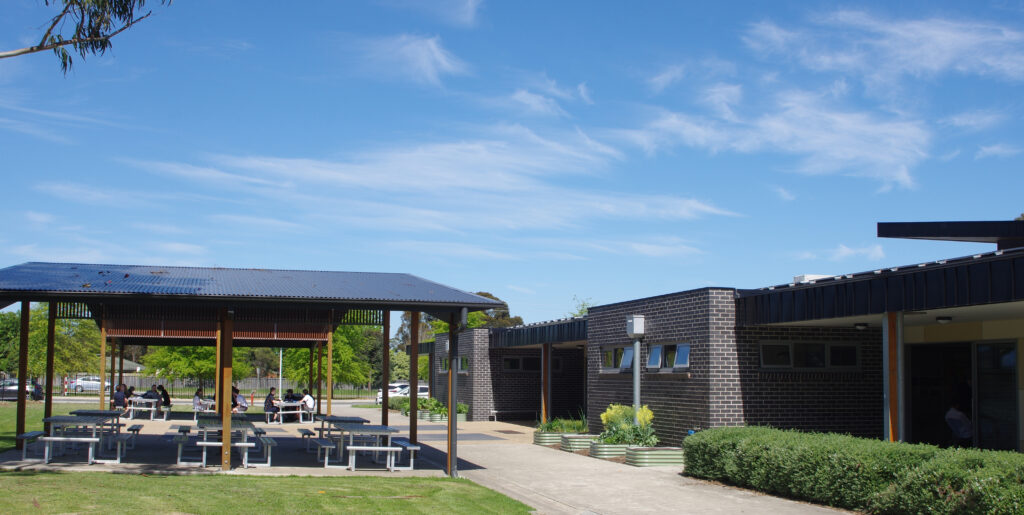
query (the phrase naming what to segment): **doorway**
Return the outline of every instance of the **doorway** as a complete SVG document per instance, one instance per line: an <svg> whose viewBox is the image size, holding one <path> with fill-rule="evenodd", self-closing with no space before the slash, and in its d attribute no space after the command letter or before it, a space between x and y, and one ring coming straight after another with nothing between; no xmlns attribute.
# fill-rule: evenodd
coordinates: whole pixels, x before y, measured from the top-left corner
<svg viewBox="0 0 1024 515"><path fill-rule="evenodd" d="M953 442L952 433L944 418L950 407L955 406L971 420L974 446L986 449L1015 450L1018 443L1017 379L1016 374L1016 343L973 343L956 343L908 345L907 350L908 394L907 433L909 442L947 446Z"/></svg>

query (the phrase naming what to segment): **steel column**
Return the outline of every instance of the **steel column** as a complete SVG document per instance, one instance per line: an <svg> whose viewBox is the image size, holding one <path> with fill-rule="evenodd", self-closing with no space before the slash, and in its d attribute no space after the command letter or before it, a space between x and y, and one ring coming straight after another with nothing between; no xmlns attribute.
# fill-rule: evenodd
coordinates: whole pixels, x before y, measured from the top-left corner
<svg viewBox="0 0 1024 515"><path fill-rule="evenodd" d="M322 414L322 385L323 379L322 375L323 347L322 342L317 341L317 379L316 384L317 392L316 396L317 400L317 414Z"/></svg>
<svg viewBox="0 0 1024 515"><path fill-rule="evenodd" d="M418 400L418 368L419 346L420 312L410 312L410 388L409 392L410 396L410 409L409 414L410 418L409 439L411 443L417 444Z"/></svg>
<svg viewBox="0 0 1024 515"><path fill-rule="evenodd" d="M107 341L107 329L105 321L105 309L103 319L101 326L100 357L99 384L99 405L98 409L102 410L107 409L105 401L105 392L106 372L105 367L106 363Z"/></svg>
<svg viewBox="0 0 1024 515"><path fill-rule="evenodd" d="M124 359L125 345L123 341L119 341L119 364L118 368L119 372L117 384L119 385L124 384L124 377L123 379L124 371Z"/></svg>
<svg viewBox="0 0 1024 515"><path fill-rule="evenodd" d="M48 302L48 309L47 339L46 350L46 360L44 400L44 418L52 417L52 390L54 367L56 311L57 306L55 302ZM45 424L44 431L49 433L49 424Z"/></svg>
<svg viewBox="0 0 1024 515"><path fill-rule="evenodd" d="M550 421L551 415L550 397L551 363L551 344L541 344L541 423L546 423Z"/></svg>
<svg viewBox="0 0 1024 515"><path fill-rule="evenodd" d="M25 433L26 421L26 408L27 398L26 394L27 378L28 373L27 368L30 324L31 309L29 301L22 301L21 314L21 322L19 344L19 353L17 387L17 408L16 435ZM24 444L24 440L16 440L16 449L22 449Z"/></svg>
<svg viewBox="0 0 1024 515"><path fill-rule="evenodd" d="M326 413L328 416L332 415L333 393L333 331L328 331L327 348L328 359L327 368L327 376L326 380L327 396L327 400Z"/></svg>
<svg viewBox="0 0 1024 515"><path fill-rule="evenodd" d="M389 422L389 390L388 386L390 382L390 344L389 340L390 330L390 312L384 309L383 313L382 342L382 368L381 383L382 401L381 424L386 426Z"/></svg>

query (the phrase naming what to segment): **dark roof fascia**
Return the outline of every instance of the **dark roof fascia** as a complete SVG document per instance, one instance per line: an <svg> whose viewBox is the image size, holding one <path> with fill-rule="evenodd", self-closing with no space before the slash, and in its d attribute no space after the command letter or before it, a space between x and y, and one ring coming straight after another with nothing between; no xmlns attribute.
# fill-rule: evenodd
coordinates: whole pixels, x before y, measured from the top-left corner
<svg viewBox="0 0 1024 515"><path fill-rule="evenodd" d="M997 244L1002 240L1019 240L1024 239L1024 221L957 221L935 222L881 222L877 224L877 237L896 238L989 243Z"/></svg>
<svg viewBox="0 0 1024 515"><path fill-rule="evenodd" d="M751 290L737 290L737 325L756 325L819 320L905 311L918 311L1024 300L1024 248L1019 248L912 265L844 275L798 284L790 284Z"/></svg>
<svg viewBox="0 0 1024 515"><path fill-rule="evenodd" d="M714 290L721 291L731 291L735 292L737 288L729 287L719 287L710 286L675 292L653 296L606 304L591 306L588 311L597 311L617 307L622 305L640 302L647 302L685 294L690 294L705 291L710 291Z"/></svg>
<svg viewBox="0 0 1024 515"><path fill-rule="evenodd" d="M587 317L575 317L568 319L563 319L507 328L493 328L489 330L490 348L503 348L529 346L541 344L583 341L587 340Z"/></svg>
<svg viewBox="0 0 1024 515"><path fill-rule="evenodd" d="M156 346L193 346L212 347L216 346L216 338L158 338L136 337L114 337L125 345ZM278 340L256 339L245 339L233 338L232 347L261 348L290 348L307 349L316 344L318 341L308 340Z"/></svg>

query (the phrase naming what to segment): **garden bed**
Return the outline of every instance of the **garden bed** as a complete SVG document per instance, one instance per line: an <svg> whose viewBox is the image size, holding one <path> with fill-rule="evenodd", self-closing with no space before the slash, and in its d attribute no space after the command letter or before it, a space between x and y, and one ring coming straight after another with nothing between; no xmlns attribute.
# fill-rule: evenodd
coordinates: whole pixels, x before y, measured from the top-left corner
<svg viewBox="0 0 1024 515"><path fill-rule="evenodd" d="M625 464L639 467L658 466L683 466L683 451L681 447L628 447L625 453Z"/></svg>

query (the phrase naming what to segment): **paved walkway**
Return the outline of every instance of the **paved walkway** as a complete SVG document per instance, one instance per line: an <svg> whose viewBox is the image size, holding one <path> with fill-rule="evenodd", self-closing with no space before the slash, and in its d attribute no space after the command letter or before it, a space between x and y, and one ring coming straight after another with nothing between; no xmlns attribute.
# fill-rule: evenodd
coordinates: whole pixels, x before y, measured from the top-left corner
<svg viewBox="0 0 1024 515"><path fill-rule="evenodd" d="M469 422L459 424L460 476L515 498L546 514L583 513L758 513L799 514L836 513L840 511L682 477L680 467L658 467L640 468L533 445L531 427L501 422ZM236 468L228 473L240 475L291 475L328 476L377 475L388 477L427 476L439 477L444 475L447 426L420 420L417 433L424 450L416 460L416 470L391 473L386 471L349 471L338 468L325 469L303 448L297 430L312 424L267 425L261 420L254 423L267 430L269 436L282 437L280 447L274 451L274 467L249 469ZM129 451L128 462L120 465L88 465L79 460L46 465L20 462L20 451L0 453L0 468L23 470L107 471L127 473L221 474L219 467L179 467L174 464L175 447L170 440L177 432L177 426L194 424L190 413L176 413L171 421L133 420L146 426L136 450ZM360 416L375 424L380 422L380 411L352 407L352 401L334 402L334 414ZM392 411L388 423L407 435L409 419Z"/></svg>

